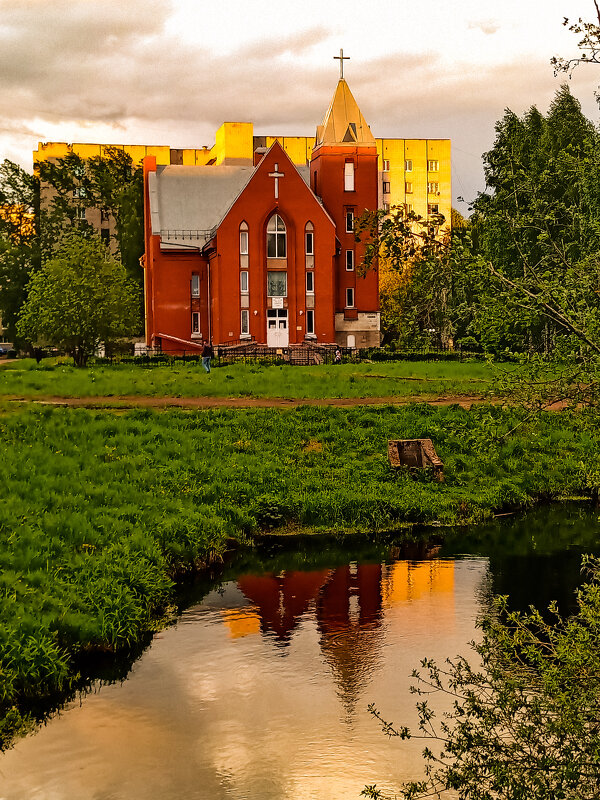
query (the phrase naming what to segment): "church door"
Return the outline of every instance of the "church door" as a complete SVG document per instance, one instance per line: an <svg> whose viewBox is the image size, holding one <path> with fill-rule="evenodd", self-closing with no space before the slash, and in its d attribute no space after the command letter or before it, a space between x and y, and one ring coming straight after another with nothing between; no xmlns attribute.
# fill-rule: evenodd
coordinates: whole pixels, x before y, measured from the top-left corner
<svg viewBox="0 0 600 800"><path fill-rule="evenodd" d="M287 347L289 343L288 316L288 309L267 309L267 346L275 348L280 348Z"/></svg>

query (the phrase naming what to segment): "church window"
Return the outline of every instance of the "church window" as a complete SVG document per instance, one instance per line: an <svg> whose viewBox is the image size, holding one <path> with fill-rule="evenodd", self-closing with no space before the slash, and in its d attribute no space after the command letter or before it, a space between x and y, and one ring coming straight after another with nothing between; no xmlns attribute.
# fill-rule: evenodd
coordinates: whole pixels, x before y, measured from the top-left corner
<svg viewBox="0 0 600 800"><path fill-rule="evenodd" d="M306 290L307 294L314 294L314 273L311 271L306 271Z"/></svg>
<svg viewBox="0 0 600 800"><path fill-rule="evenodd" d="M405 171L410 173L413 169L413 163L412 159L406 159L405 162Z"/></svg>
<svg viewBox="0 0 600 800"><path fill-rule="evenodd" d="M354 271L354 250L346 250L346 271Z"/></svg>
<svg viewBox="0 0 600 800"><path fill-rule="evenodd" d="M287 272L283 271L267 271L267 295L270 297L283 297L287 296Z"/></svg>
<svg viewBox="0 0 600 800"><path fill-rule="evenodd" d="M191 330L192 336L196 337L201 335L200 330L200 312L192 312L192 323Z"/></svg>
<svg viewBox="0 0 600 800"><path fill-rule="evenodd" d="M390 170L390 161L386 159L383 159L383 162L382 171L386 172Z"/></svg>
<svg viewBox="0 0 600 800"><path fill-rule="evenodd" d="M354 210L346 210L346 233L350 233L354 231Z"/></svg>
<svg viewBox="0 0 600 800"><path fill-rule="evenodd" d="M305 255L314 255L314 239L313 226L311 222L307 222L305 230Z"/></svg>
<svg viewBox="0 0 600 800"><path fill-rule="evenodd" d="M286 227L279 215L275 214L270 218L267 228L267 258L286 258Z"/></svg>
<svg viewBox="0 0 600 800"><path fill-rule="evenodd" d="M413 191L413 187L412 182L405 182L405 192L408 193L412 193Z"/></svg>
<svg viewBox="0 0 600 800"><path fill-rule="evenodd" d="M352 288L347 288L346 291L346 307L350 308L354 307L354 289Z"/></svg>
<svg viewBox="0 0 600 800"><path fill-rule="evenodd" d="M355 189L354 162L352 161L346 161L344 168L344 191L354 191Z"/></svg>
<svg viewBox="0 0 600 800"><path fill-rule="evenodd" d="M314 312L313 308L306 311L306 334L314 334Z"/></svg>
<svg viewBox="0 0 600 800"><path fill-rule="evenodd" d="M390 182L388 181L384 181L383 184L383 193L385 194L389 194L390 192Z"/></svg>
<svg viewBox="0 0 600 800"><path fill-rule="evenodd" d="M240 255L248 255L248 226L246 222L241 222L239 230L239 235Z"/></svg>
<svg viewBox="0 0 600 800"><path fill-rule="evenodd" d="M428 182L428 193L439 193L439 183L437 182Z"/></svg>
<svg viewBox="0 0 600 800"><path fill-rule="evenodd" d="M249 311L246 309L241 310L241 311L241 326L240 330L241 332L241 336L249 336Z"/></svg>
<svg viewBox="0 0 600 800"><path fill-rule="evenodd" d="M195 298L200 297L200 278L199 274L192 274L191 281L191 296Z"/></svg>
<svg viewBox="0 0 600 800"><path fill-rule="evenodd" d="M428 171L432 172L439 171L439 160L428 160Z"/></svg>
<svg viewBox="0 0 600 800"><path fill-rule="evenodd" d="M240 272L240 290L242 294L248 293L248 270L244 270Z"/></svg>

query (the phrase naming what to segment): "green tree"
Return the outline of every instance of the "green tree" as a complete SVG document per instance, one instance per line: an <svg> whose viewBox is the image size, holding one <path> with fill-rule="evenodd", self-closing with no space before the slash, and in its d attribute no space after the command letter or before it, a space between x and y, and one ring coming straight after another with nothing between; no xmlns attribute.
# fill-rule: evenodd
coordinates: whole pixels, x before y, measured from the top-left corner
<svg viewBox="0 0 600 800"><path fill-rule="evenodd" d="M577 593L578 611L564 618L553 604L546 615L534 610L524 614L508 611L506 597L496 600L493 612L481 622L482 641L471 645L473 656L450 659L442 666L427 658L421 662L423 671L415 670L413 691L424 700L418 701L419 728L414 737L424 740L425 779L403 785L400 796L408 800L437 796L450 789L459 800L598 800L600 790L600 562L590 558L588 580ZM385 721L376 708L370 707L388 736L409 739L414 735L407 727L397 727ZM432 697L438 693L450 698L452 708L438 716L432 706ZM366 786L362 794L371 798L384 797L376 786Z"/></svg>
<svg viewBox="0 0 600 800"><path fill-rule="evenodd" d="M40 257L36 226L38 207L37 180L16 164L7 159L0 166L0 313L7 337L13 341L17 340L16 323L19 311L26 297L26 287L31 274L39 265Z"/></svg>
<svg viewBox="0 0 600 800"><path fill-rule="evenodd" d="M116 147L106 147L103 155L84 160L73 152L60 159L40 162L38 166L43 198L41 220L42 245L44 252L50 252L58 246L64 231L74 227L91 230L91 225L80 217L80 209L97 209L112 216L116 226L115 241L117 255L125 266L129 276L142 283L142 273L139 260L144 250L143 207L143 174L141 164L135 165L128 154Z"/></svg>
<svg viewBox="0 0 600 800"><path fill-rule="evenodd" d="M110 255L102 241L96 235L75 229L63 238L60 248L32 277L28 286L28 295L20 313L17 328L20 335L35 344L41 346L53 345L71 353L77 366L84 366L101 342L108 343L135 333L139 325L139 288L135 282L128 278L124 266Z"/></svg>

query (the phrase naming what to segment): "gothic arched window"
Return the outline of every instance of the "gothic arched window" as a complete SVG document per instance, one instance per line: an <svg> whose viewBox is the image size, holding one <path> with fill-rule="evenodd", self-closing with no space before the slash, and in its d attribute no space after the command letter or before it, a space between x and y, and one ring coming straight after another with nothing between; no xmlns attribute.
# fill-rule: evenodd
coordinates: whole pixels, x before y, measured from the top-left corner
<svg viewBox="0 0 600 800"><path fill-rule="evenodd" d="M286 258L286 229L285 224L279 215L275 214L270 218L267 228L267 258Z"/></svg>

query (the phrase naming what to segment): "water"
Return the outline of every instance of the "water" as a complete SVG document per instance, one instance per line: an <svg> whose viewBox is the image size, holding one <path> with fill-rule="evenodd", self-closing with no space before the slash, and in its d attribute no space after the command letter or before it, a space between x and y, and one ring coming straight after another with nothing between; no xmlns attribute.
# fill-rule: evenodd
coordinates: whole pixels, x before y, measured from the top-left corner
<svg viewBox="0 0 600 800"><path fill-rule="evenodd" d="M365 709L373 701L388 720L415 724L414 696L409 693L410 673L424 655L440 659L467 650L466 643L478 635L474 622L494 592L510 593L517 608L558 598L565 609L572 608L581 552L594 549L600 530L596 514L573 508L547 510L476 531L451 533L444 541L421 540L401 546L388 539L332 540L303 538L292 543L269 537L254 551L241 554L219 581L187 588L185 609L175 625L163 631L133 665L126 681L93 683L90 692L66 704L40 730L0 757L0 799L5 800L183 800L343 800L357 798L365 782L392 790L402 781L421 775L420 743L388 740Z"/></svg>

